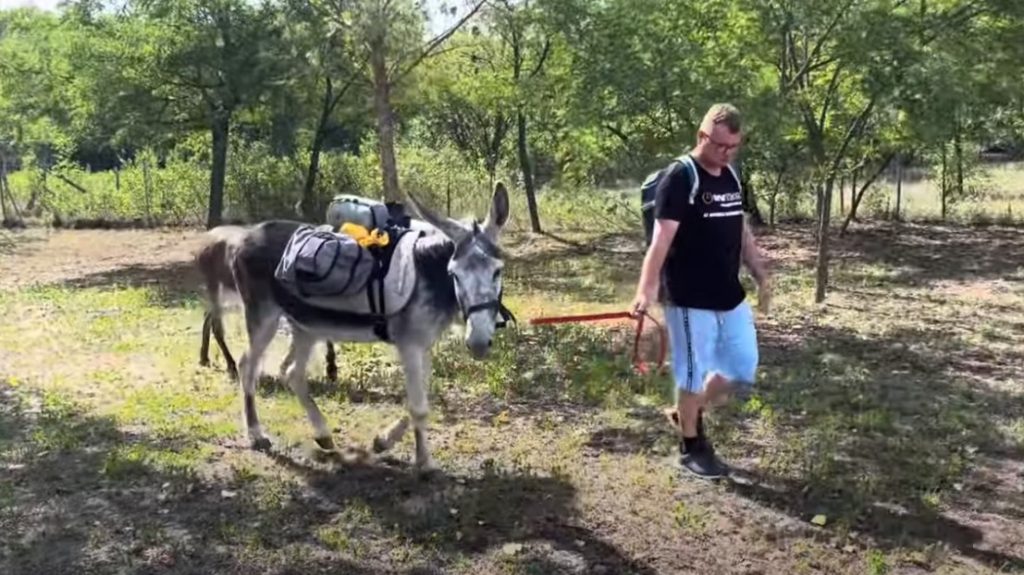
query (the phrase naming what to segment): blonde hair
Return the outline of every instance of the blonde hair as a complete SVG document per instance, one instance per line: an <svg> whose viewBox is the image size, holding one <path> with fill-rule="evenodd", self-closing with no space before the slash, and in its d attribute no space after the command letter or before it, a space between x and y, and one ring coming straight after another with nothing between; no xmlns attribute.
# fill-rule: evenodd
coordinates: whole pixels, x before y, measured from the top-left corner
<svg viewBox="0 0 1024 575"><path fill-rule="evenodd" d="M723 124L728 128L731 133L740 133L742 126L742 121L740 112L736 107L728 103L719 103L711 106L702 120L700 128L707 133L711 132L715 125Z"/></svg>

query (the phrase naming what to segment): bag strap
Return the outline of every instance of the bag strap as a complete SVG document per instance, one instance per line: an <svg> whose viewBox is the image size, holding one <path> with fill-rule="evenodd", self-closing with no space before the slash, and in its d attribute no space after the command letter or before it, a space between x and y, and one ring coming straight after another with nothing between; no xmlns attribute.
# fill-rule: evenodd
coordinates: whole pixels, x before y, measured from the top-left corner
<svg viewBox="0 0 1024 575"><path fill-rule="evenodd" d="M699 188L699 176L693 157L688 153L680 158L680 160L689 170L691 174L691 188L688 200L689 200L689 204L693 205Z"/></svg>
<svg viewBox="0 0 1024 575"><path fill-rule="evenodd" d="M743 188L741 180L738 173L732 164L727 164L727 167L734 178L737 184L740 193L742 198Z"/></svg>

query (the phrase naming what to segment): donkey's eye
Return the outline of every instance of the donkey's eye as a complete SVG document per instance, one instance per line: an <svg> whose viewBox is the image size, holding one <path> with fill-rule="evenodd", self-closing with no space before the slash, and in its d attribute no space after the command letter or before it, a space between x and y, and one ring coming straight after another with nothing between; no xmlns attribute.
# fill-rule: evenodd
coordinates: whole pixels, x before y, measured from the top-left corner
<svg viewBox="0 0 1024 575"><path fill-rule="evenodd" d="M495 281L495 282L499 280L501 275L501 270L499 269L494 272L493 281Z"/></svg>

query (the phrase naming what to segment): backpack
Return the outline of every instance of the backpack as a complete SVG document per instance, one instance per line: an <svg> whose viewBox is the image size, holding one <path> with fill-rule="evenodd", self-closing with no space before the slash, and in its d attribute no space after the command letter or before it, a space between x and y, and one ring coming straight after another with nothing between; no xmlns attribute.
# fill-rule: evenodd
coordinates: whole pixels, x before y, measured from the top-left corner
<svg viewBox="0 0 1024 575"><path fill-rule="evenodd" d="M693 204L700 184L698 171L691 155L687 153L674 159L669 165L650 174L641 185L641 209L645 239L645 247L649 247L652 240L655 217L654 211L657 187L664 176L674 164L678 162L683 164L689 174L691 183L688 203ZM732 165L726 165L736 181L742 197L742 185L738 169Z"/></svg>
<svg viewBox="0 0 1024 575"><path fill-rule="evenodd" d="M376 258L351 235L344 233L336 233L331 230L304 224L293 233L288 242L275 270L275 278L298 297L343 297L350 296L366 288L377 265Z"/></svg>
<svg viewBox="0 0 1024 575"><path fill-rule="evenodd" d="M326 210L326 226L302 225L292 234L275 271L276 279L298 297L347 297L370 288L373 280L380 284L388 265L391 253L389 244L393 245L407 226L403 206L397 203L385 203L357 195L343 194L334 197Z"/></svg>
<svg viewBox="0 0 1024 575"><path fill-rule="evenodd" d="M386 227L391 221L391 215L387 205L382 202L359 196L348 194L342 194L334 197L327 209L326 216L326 223L334 230L339 230L343 224L348 223L356 224L370 231Z"/></svg>

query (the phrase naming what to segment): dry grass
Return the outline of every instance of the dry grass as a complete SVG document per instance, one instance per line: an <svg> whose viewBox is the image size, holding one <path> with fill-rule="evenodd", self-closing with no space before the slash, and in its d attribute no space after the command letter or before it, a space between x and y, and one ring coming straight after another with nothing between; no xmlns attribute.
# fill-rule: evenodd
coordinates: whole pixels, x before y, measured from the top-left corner
<svg viewBox="0 0 1024 575"><path fill-rule="evenodd" d="M432 438L443 473L425 482L409 470L411 436L386 460L347 464L315 457L303 410L272 377L261 383L260 411L278 446L271 455L249 451L242 439L238 391L220 370L197 368L201 312L189 259L198 235L190 232L41 231L7 234L0 243L0 314L0 572L9 573L689 573L996 573L1024 569L1024 356L1017 341L1024 325L1024 232L1010 228L860 227L836 246L835 288L825 309L811 306L810 237L791 227L761 238L780 265L776 310L760 322L763 366L757 394L708 422L721 452L740 469L736 480L712 485L686 479L672 465L675 444L657 409L670 395L667 379L635 377L629 369L627 324L527 329L526 318L625 307L640 262L634 238L510 236L509 304L525 325L503 334L494 359L485 364L470 361L454 336L438 349L433 391ZM344 442L362 447L402 410L401 376L384 346L342 346L340 385L321 381L322 355L310 367L318 402ZM229 317L228 344L240 355L245 341L238 315ZM275 372L286 341L279 337L265 366ZM809 520L824 514L824 528Z"/></svg>

